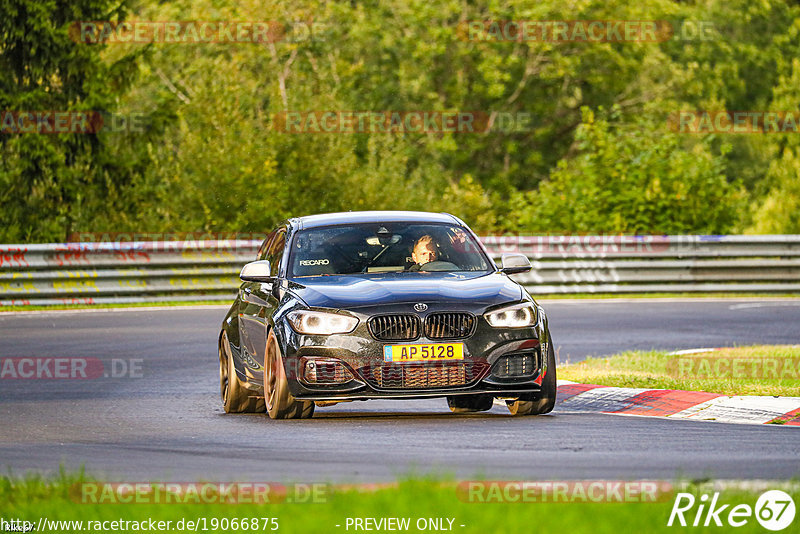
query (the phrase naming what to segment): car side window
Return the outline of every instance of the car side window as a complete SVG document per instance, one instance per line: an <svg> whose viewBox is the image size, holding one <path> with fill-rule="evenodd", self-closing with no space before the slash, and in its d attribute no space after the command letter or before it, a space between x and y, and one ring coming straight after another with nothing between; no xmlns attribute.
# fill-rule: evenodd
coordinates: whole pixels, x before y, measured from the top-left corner
<svg viewBox="0 0 800 534"><path fill-rule="evenodd" d="M277 232L277 230L274 230L268 234L262 243L258 251L257 260L263 260L267 259L267 254L269 250L269 246L273 238Z"/></svg>
<svg viewBox="0 0 800 534"><path fill-rule="evenodd" d="M268 248L266 259L270 262L271 270L271 275L274 277L278 276L280 265L284 250L286 239L286 233L285 229L280 229L275 236Z"/></svg>

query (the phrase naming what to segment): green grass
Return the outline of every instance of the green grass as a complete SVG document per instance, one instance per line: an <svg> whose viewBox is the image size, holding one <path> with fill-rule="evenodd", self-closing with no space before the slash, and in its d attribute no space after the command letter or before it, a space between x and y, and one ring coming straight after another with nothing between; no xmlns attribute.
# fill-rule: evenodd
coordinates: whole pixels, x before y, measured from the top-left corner
<svg viewBox="0 0 800 534"><path fill-rule="evenodd" d="M534 502L512 503L470 503L456 491L456 481L439 478L408 478L395 485L373 490L332 488L325 502L309 503L249 504L82 504L70 497L71 488L87 480L83 475L62 475L54 479L31 478L0 478L0 517L25 519L35 524L43 517L49 520L105 521L141 521L149 519L177 522L204 520L208 531L199 526L198 532L219 530L211 528L212 520L239 518L260 518L257 531L261 531L262 518L278 518L279 532L300 533L356 532L353 528L346 529L346 518L387 517L411 518L410 532L418 532L415 524L418 518L453 518L453 532L474 533L560 532L602 534L617 534L622 531L641 532L673 532L682 528L666 526L675 497L674 490L655 503L550 503ZM720 503L754 505L761 492L738 489L721 489ZM745 527L737 528L737 532L764 532L752 516ZM714 493L710 488L690 485L685 491L697 495ZM786 489L796 502L800 502L800 490L796 483ZM727 529L717 527L708 529L719 533ZM62 528L61 532L76 531ZM705 529L691 528L693 532Z"/></svg>
<svg viewBox="0 0 800 534"><path fill-rule="evenodd" d="M577 382L610 386L624 387L702 391L727 395L755 395L800 396L800 346L752 346L733 348L691 355L673 355L659 351L630 351L606 358L593 358L559 367L559 378Z"/></svg>

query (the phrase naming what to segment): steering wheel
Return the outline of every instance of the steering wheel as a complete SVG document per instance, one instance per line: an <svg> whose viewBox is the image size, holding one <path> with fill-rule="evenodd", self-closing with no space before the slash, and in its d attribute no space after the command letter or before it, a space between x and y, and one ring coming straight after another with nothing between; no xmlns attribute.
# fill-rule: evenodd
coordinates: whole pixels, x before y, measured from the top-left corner
<svg viewBox="0 0 800 534"><path fill-rule="evenodd" d="M456 271L460 270L458 266L453 263L445 261L439 261L437 260L421 265L419 269L421 271L435 272L440 271Z"/></svg>

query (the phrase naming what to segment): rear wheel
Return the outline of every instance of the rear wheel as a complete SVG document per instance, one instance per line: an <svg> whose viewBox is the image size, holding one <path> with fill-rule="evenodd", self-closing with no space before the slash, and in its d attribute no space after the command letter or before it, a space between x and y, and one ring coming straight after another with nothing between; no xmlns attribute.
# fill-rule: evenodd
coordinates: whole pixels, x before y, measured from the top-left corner
<svg viewBox="0 0 800 534"><path fill-rule="evenodd" d="M556 378L556 371L554 351L552 341L548 342L547 361L547 369L541 385L541 392L532 394L521 395L518 400L512 401L507 401L508 408L512 415L539 415L548 413L553 410L556 400L557 383Z"/></svg>
<svg viewBox="0 0 800 534"><path fill-rule="evenodd" d="M252 413L264 411L264 400L254 396L250 396L250 393L242 383L237 374L226 331L222 331L218 348L220 365L220 389L225 413Z"/></svg>
<svg viewBox="0 0 800 534"><path fill-rule="evenodd" d="M448 396L447 399L448 405L452 413L470 413L491 410L493 403L493 395L481 394L479 395L455 396Z"/></svg>
<svg viewBox="0 0 800 534"><path fill-rule="evenodd" d="M274 332L270 331L267 343L264 377L264 392L267 412L272 419L312 418L316 404L312 401L298 401L290 393L280 348Z"/></svg>

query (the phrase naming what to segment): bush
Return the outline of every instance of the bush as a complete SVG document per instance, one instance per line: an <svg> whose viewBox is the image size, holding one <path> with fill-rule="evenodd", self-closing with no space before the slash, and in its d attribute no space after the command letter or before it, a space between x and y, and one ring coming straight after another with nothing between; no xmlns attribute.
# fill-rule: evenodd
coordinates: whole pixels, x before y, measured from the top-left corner
<svg viewBox="0 0 800 534"><path fill-rule="evenodd" d="M591 110L583 108L583 120L577 131L574 147L578 155L564 157L536 192L530 192L518 201L515 216L518 220L518 231L553 233L571 232L586 233L638 234L723 233L732 231L745 194L740 185L727 183L724 173L724 154L713 154L708 138L699 140L666 131L666 121L660 126L646 122L630 124L620 121L615 111L607 118L597 118Z"/></svg>

